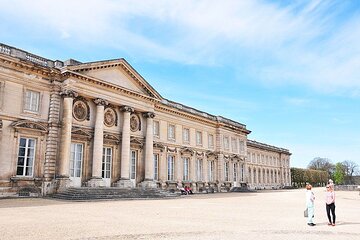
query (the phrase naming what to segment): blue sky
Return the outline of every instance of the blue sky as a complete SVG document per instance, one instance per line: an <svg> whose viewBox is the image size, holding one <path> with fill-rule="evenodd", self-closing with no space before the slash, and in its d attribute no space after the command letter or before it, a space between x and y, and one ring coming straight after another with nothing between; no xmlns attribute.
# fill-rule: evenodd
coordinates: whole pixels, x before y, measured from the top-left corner
<svg viewBox="0 0 360 240"><path fill-rule="evenodd" d="M0 42L55 60L65 60L71 58L84 62L120 58L124 58L165 98L217 115L221 115L243 123L251 130L250 139L289 149L293 153L291 165L295 167L305 167L314 157L326 157L335 162L350 160L360 164L360 4L357 0L305 1L287 0L283 1L209 0L137 0L67 0L57 1L35 0L0 0Z"/></svg>

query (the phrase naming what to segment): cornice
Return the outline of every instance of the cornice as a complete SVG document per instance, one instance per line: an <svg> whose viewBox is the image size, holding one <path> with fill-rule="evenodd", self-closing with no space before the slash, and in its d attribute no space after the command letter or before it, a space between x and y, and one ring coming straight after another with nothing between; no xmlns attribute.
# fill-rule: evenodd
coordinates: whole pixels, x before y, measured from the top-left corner
<svg viewBox="0 0 360 240"><path fill-rule="evenodd" d="M10 56L0 54L0 65L15 70L23 72L24 71L31 72L35 74L41 75L46 78L61 78L61 75L60 70L54 68L46 67L39 65L29 61L27 61Z"/></svg>
<svg viewBox="0 0 360 240"><path fill-rule="evenodd" d="M247 141L247 145L248 147L252 147L269 151L274 152L274 151L279 153L288 154L286 155L291 155L291 154L288 149L281 148L266 144L252 140L248 139Z"/></svg>

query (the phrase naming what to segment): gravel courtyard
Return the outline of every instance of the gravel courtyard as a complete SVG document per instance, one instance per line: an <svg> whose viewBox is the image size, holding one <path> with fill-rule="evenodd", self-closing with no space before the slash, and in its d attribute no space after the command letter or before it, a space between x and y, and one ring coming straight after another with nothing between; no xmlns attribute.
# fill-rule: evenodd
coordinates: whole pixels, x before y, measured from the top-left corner
<svg viewBox="0 0 360 240"><path fill-rule="evenodd" d="M0 199L0 240L15 239L89 239L93 240L122 239L229 239L279 239L302 240L307 239L324 240L360 239L360 199L359 192L346 192L336 191L336 202L337 224L334 228L327 225L324 198L325 188L315 188L316 203L315 208L315 227L307 226L303 213L305 206L305 190L266 191L254 193L225 193L202 195L184 196L178 199L154 200L131 200L88 202L72 202L43 199Z"/></svg>

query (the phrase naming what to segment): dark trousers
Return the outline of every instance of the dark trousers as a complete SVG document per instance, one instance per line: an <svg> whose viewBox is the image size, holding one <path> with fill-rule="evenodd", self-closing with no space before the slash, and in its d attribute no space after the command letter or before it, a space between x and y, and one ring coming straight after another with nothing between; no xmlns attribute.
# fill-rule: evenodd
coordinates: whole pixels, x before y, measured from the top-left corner
<svg viewBox="0 0 360 240"><path fill-rule="evenodd" d="M332 204L326 204L326 209L329 222L329 223L333 223L335 224L336 217L335 212L335 203L330 203ZM331 221L331 216L332 214L332 217L333 221ZM331 215L330 214L331 211Z"/></svg>

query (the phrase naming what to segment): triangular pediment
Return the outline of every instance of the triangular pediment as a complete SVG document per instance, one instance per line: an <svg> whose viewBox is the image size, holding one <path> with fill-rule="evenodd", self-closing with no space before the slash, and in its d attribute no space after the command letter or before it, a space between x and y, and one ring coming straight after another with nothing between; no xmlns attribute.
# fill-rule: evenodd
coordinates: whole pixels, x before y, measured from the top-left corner
<svg viewBox="0 0 360 240"><path fill-rule="evenodd" d="M67 69L71 71L80 75L89 77L95 79L97 79L102 82L106 82L112 85L118 86L125 89L160 100L162 99L161 95L129 64L125 59L115 59L117 60L112 60L95 62L85 63L72 66L67 66Z"/></svg>
<svg viewBox="0 0 360 240"><path fill-rule="evenodd" d="M13 123L12 126L16 129L26 129L43 132L47 132L47 124L43 123L36 122L28 120L21 120Z"/></svg>

